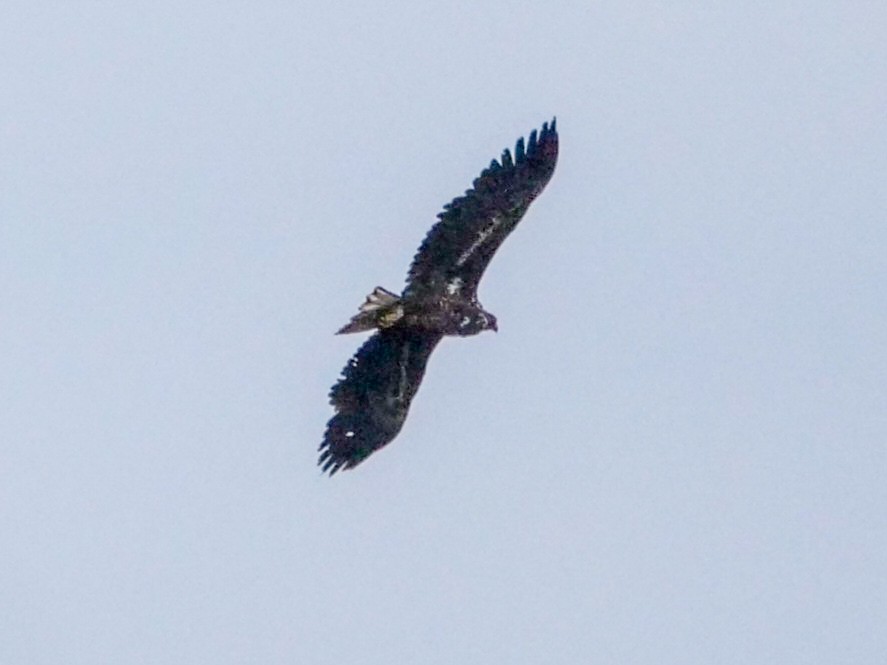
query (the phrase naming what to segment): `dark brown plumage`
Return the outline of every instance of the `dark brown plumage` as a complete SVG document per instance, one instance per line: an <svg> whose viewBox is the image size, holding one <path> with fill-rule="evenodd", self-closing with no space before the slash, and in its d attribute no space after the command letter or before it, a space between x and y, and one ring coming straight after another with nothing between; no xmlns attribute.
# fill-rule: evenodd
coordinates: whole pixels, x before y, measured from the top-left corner
<svg viewBox="0 0 887 665"><path fill-rule="evenodd" d="M526 145L521 137L517 142L513 158L507 148L499 161L493 160L474 182L472 189L446 205L419 248L409 270L406 287L400 296L377 286L357 313L338 333L346 333L377 329L344 368L342 376L331 390L330 401L337 411L329 422L321 445L319 463L324 471L331 473L357 465L373 452L390 442L400 431L422 379L429 356L444 335L469 336L497 327L496 317L483 309L477 299L477 286L492 257L551 178L557 161L558 147L556 120L544 124L540 132L532 131Z"/></svg>

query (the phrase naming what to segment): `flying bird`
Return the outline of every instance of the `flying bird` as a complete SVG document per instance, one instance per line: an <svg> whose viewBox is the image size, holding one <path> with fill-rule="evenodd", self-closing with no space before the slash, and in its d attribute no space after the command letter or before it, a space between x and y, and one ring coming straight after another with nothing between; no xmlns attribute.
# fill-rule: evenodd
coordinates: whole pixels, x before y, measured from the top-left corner
<svg viewBox="0 0 887 665"><path fill-rule="evenodd" d="M409 407L421 383L429 357L443 336L471 336L486 330L497 330L497 318L482 307L477 298L478 283L494 254L553 176L558 154L558 138L555 119L532 132L525 144L523 137L517 141L513 157L508 148L475 179L471 189L445 206L419 248L409 269L404 291L399 295L378 286L369 294L357 313L337 334L376 331L348 362L329 396L336 414L328 421L317 464L331 476L341 469L350 469L396 438L407 416Z"/></svg>

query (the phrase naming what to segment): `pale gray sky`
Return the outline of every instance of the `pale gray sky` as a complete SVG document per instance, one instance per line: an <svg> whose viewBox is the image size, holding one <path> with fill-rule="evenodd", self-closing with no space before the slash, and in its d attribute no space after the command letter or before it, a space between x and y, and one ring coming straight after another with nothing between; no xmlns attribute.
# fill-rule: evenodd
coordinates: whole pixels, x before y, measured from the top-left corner
<svg viewBox="0 0 887 665"><path fill-rule="evenodd" d="M0 12L0 592L0 662L14 664L180 663L351 664L873 664L887 663L887 10L880 2L654 3L650 2L412 3L5 3ZM552 182L491 265L479 295L499 320L500 333L440 344L401 436L358 468L327 479L315 467L317 446L330 413L326 392L363 338L332 336L376 283L400 290L410 258L443 204L462 192L491 158L557 114L562 157Z"/></svg>

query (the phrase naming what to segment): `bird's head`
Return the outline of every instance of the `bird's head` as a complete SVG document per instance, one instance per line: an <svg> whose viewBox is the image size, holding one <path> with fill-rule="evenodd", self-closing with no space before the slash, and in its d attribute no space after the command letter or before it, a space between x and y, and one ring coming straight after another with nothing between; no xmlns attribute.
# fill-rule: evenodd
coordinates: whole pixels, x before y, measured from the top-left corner
<svg viewBox="0 0 887 665"><path fill-rule="evenodd" d="M494 315L481 309L469 312L465 312L461 317L458 324L457 334L461 336L469 336L478 334L486 330L498 331L497 320Z"/></svg>

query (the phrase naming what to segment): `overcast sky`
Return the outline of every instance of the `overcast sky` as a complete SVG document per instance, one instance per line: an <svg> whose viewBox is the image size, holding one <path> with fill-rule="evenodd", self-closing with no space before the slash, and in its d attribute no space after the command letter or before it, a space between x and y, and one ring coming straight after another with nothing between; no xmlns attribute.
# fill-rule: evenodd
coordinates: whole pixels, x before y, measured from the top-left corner
<svg viewBox="0 0 887 665"><path fill-rule="evenodd" d="M887 658L887 10L883 2L429 2L380 3L3 3L0 25L0 663L30 665L163 664L450 665L614 663L663 664L884 664ZM440 344L399 439L352 471L325 478L315 466L332 384L364 336L332 336L376 284L399 291L415 250L443 204L464 191L489 160L556 114L562 155L552 182L495 258L480 288L481 302L498 316L499 332Z"/></svg>

